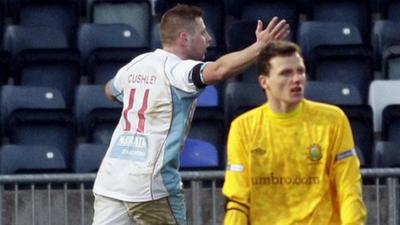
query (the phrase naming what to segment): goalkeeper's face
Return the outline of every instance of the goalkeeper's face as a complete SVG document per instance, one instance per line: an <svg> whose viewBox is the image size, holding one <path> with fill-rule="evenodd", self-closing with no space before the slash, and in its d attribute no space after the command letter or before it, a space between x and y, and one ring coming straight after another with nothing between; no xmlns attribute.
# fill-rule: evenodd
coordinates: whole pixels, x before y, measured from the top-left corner
<svg viewBox="0 0 400 225"><path fill-rule="evenodd" d="M304 97L304 89L306 78L306 74L304 62L302 57L297 53L295 53L289 56L278 56L271 58L270 63L270 69L268 74L259 76L259 81L262 87L263 87L267 94L268 101L275 103L282 107L289 109L293 108L298 105Z"/></svg>

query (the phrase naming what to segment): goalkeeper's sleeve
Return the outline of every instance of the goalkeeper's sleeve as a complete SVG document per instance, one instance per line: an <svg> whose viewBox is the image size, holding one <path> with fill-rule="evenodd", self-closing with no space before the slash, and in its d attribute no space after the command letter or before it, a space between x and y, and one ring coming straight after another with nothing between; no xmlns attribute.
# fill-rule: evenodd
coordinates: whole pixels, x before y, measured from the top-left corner
<svg viewBox="0 0 400 225"><path fill-rule="evenodd" d="M226 210L224 220L224 225L248 225L248 209L249 208L244 205L237 203L238 202L229 201L226 207Z"/></svg>
<svg viewBox="0 0 400 225"><path fill-rule="evenodd" d="M231 126L228 138L227 149L228 149L227 156L227 166L225 174L225 180L223 188L223 194L228 198L224 220L224 225L249 225L249 210L250 204L249 200L250 196L250 180L249 167L248 165L249 157L246 145L247 141L243 139L244 137L242 128L240 122L236 121L231 124Z"/></svg>

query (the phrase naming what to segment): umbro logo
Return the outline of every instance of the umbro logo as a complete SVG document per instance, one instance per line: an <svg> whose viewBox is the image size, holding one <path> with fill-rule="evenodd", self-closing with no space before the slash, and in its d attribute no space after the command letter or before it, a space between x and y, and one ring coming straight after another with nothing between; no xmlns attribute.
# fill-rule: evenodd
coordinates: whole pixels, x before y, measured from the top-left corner
<svg viewBox="0 0 400 225"><path fill-rule="evenodd" d="M251 154L254 156L261 156L265 154L266 152L266 150L260 148L256 148L252 150L251 149Z"/></svg>

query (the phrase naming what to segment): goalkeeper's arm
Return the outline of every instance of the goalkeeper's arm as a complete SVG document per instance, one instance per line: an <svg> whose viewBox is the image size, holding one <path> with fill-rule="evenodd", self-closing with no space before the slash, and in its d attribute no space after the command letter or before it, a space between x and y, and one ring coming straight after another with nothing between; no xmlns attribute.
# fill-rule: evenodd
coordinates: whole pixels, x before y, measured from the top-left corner
<svg viewBox="0 0 400 225"><path fill-rule="evenodd" d="M245 205L238 202L229 200L226 205L224 221L224 225L248 225L248 214L249 210L248 206Z"/></svg>

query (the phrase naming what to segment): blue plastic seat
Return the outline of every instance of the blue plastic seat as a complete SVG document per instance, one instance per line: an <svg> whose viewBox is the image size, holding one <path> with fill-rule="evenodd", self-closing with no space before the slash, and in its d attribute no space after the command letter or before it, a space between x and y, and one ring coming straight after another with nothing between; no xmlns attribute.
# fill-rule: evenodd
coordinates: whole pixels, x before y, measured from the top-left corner
<svg viewBox="0 0 400 225"><path fill-rule="evenodd" d="M305 89L305 98L316 101L321 102L338 105L361 105L363 104L361 96L359 90L355 87L351 85L345 83L337 82L313 81L307 81Z"/></svg>
<svg viewBox="0 0 400 225"><path fill-rule="evenodd" d="M298 2L295 0L270 0L266 1L258 0L250 0L246 1L243 1L240 10L241 14L240 19L243 20L256 20L261 19L266 26L271 19L275 16L279 17L281 19L285 19L290 26L291 32L290 39L294 41L296 37L292 34L296 34L299 21L299 11ZM254 31L250 33L254 35Z"/></svg>
<svg viewBox="0 0 400 225"><path fill-rule="evenodd" d="M372 167L373 149L374 142L373 119L372 108L368 105L340 105L341 108L345 113L349 120L352 130L353 136L357 151L362 155L362 166L368 168Z"/></svg>
<svg viewBox="0 0 400 225"><path fill-rule="evenodd" d="M6 12L7 7L7 3L5 1L1 1L0 4L0 31L2 35L3 33L4 35L4 27L6 23L7 11ZM3 36L1 35L0 38L1 44L3 41Z"/></svg>
<svg viewBox="0 0 400 225"><path fill-rule="evenodd" d="M98 144L80 143L76 148L74 152L73 168L72 166L72 168L74 172L79 173L90 173L97 172L97 169L98 170L102 160L107 150L108 145Z"/></svg>
<svg viewBox="0 0 400 225"><path fill-rule="evenodd" d="M136 30L132 27L128 25L124 24L93 24L85 23L80 26L78 33L78 48L81 54L82 65L86 67L90 56L97 50L102 50L105 55L106 50L110 48L110 58L117 53L111 50L124 48L129 49L133 49L147 47L147 40L143 39Z"/></svg>
<svg viewBox="0 0 400 225"><path fill-rule="evenodd" d="M180 157L181 168L183 169L206 168L210 168L217 167L219 164L218 152L215 146L205 141L194 139L188 138L185 143L183 151Z"/></svg>
<svg viewBox="0 0 400 225"><path fill-rule="evenodd" d="M67 107L60 93L54 89L41 87L5 86L3 85L1 99L1 114L3 123L5 130L4 134L8 139L11 144L51 146L59 150L63 155L68 166L70 161L69 154L75 144L75 124L73 116L71 112Z"/></svg>
<svg viewBox="0 0 400 225"><path fill-rule="evenodd" d="M67 38L70 46L75 46L76 34L77 29L80 19L80 0L59 0L55 1L43 0L16 0L17 4L14 4L14 10L15 24L21 25L27 27L48 27L54 30L57 30L63 33Z"/></svg>
<svg viewBox="0 0 400 225"><path fill-rule="evenodd" d="M301 22L299 28L297 36L297 41L302 49L303 56L307 65L307 66L311 66L312 54L316 47L321 46L336 46L359 45L363 45L363 41L361 35L359 31L355 26L350 23L338 22L334 22L308 21L306 22Z"/></svg>
<svg viewBox="0 0 400 225"><path fill-rule="evenodd" d="M242 50L256 41L256 37L254 33L257 25L257 20L239 20L231 23L227 30L227 35L226 39L227 43L227 51L230 52ZM256 71L256 67L257 66L253 65L232 80L239 81L249 83L258 83L257 78L258 75Z"/></svg>
<svg viewBox="0 0 400 225"><path fill-rule="evenodd" d="M149 48L150 41L150 37L152 18L152 10L150 1L144 0L90 0L87 2L88 6L88 14L90 23L101 24L124 24L129 26L136 30L140 38L140 39L144 40L144 46Z"/></svg>
<svg viewBox="0 0 400 225"><path fill-rule="evenodd" d="M383 53L382 58L382 62L383 66L382 71L384 79L392 79L399 80L400 78L400 44L395 46L390 47L385 51Z"/></svg>
<svg viewBox="0 0 400 225"><path fill-rule="evenodd" d="M396 0L381 0L378 2L382 5L381 14L382 18L393 21L400 21L400 13L399 15L400 9L400 1Z"/></svg>
<svg viewBox="0 0 400 225"><path fill-rule="evenodd" d="M229 127L232 120L241 114L251 109L261 105L266 102L266 96L263 90L259 85L254 83L234 82L228 82L225 88L224 99L224 106L225 122L227 127Z"/></svg>
<svg viewBox="0 0 400 225"><path fill-rule="evenodd" d="M57 149L53 147L40 145L41 146L33 145L3 145L0 150L0 174L20 174L43 173L57 173L64 172L68 170L67 165L62 153Z"/></svg>
<svg viewBox="0 0 400 225"><path fill-rule="evenodd" d="M370 29L371 25L371 21L372 7L370 1L344 0L312 0L310 6L311 6L309 16L311 21L334 22L343 22L351 24L357 28L362 36L365 44L369 43Z"/></svg>
<svg viewBox="0 0 400 225"><path fill-rule="evenodd" d="M400 29L400 21L378 20L373 23L371 42L373 47L374 52L374 56L376 60L377 69L381 69L384 70L384 78L388 78L387 73L386 62L382 61L384 60L393 53L397 52L400 45L400 36L398 32Z"/></svg>
<svg viewBox="0 0 400 225"><path fill-rule="evenodd" d="M0 51L0 85L4 85L8 83L8 79L10 76L11 57L11 55L9 52L5 51Z"/></svg>
<svg viewBox="0 0 400 225"><path fill-rule="evenodd" d="M4 46L5 50L9 51L12 55L14 57L22 51L35 49L39 50L44 49L56 49L69 48L69 46L67 38L63 32L52 28L43 26L39 27L28 27L20 25L10 25L6 27L4 38Z"/></svg>
<svg viewBox="0 0 400 225"><path fill-rule="evenodd" d="M198 99L197 103L197 107L216 107L220 106L219 101L218 91L215 85L210 85L205 88L205 89L201 94Z"/></svg>
<svg viewBox="0 0 400 225"><path fill-rule="evenodd" d="M106 97L104 91L104 85L78 85L76 93L76 98L75 115L80 136L83 136L86 143L109 144L113 132L118 122L121 115L122 105L116 102L113 102Z"/></svg>
<svg viewBox="0 0 400 225"><path fill-rule="evenodd" d="M400 143L400 102L396 103L398 104L392 104L385 106L382 112L382 140L386 141L390 141Z"/></svg>
<svg viewBox="0 0 400 225"><path fill-rule="evenodd" d="M375 146L374 157L374 167L379 168L391 168L396 167L396 168L400 167L400 144L397 142L378 141Z"/></svg>
<svg viewBox="0 0 400 225"><path fill-rule="evenodd" d="M63 97L59 91L53 88L43 87L30 87L22 86L6 85L1 87L1 120L4 125L9 121L11 116L16 110L21 109L63 109L67 108L66 104Z"/></svg>
<svg viewBox="0 0 400 225"><path fill-rule="evenodd" d="M46 50L26 50L17 55L14 59L14 84L24 86L50 87L59 90L62 95L63 96L68 107L72 107L74 99L75 86L80 82L81 72L79 52L74 50L66 49L48 49Z"/></svg>
<svg viewBox="0 0 400 225"><path fill-rule="evenodd" d="M114 77L120 68L131 61L135 57L143 53L148 52L148 48L105 48L94 50L90 55L87 62L86 66L85 71L87 71L88 83L96 85L105 85L107 81Z"/></svg>
<svg viewBox="0 0 400 225"><path fill-rule="evenodd" d="M372 49L361 45L345 45L343 46L320 46L315 48L311 56L311 67L309 68L310 74L309 78L312 80L328 82L339 82L353 86L359 90L363 103L367 103L368 91L370 83L374 78L373 54Z"/></svg>

